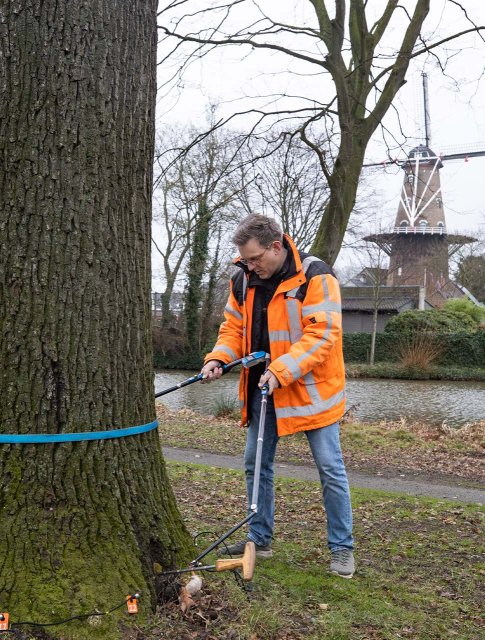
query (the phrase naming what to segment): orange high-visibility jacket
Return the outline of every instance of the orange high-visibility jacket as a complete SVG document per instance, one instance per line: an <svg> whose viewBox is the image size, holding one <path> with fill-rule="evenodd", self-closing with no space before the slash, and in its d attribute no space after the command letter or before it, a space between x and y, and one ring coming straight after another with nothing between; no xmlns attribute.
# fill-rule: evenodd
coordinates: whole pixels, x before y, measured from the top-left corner
<svg viewBox="0 0 485 640"><path fill-rule="evenodd" d="M342 345L341 301L338 282L322 260L309 256L302 260L292 240L285 235L287 245L293 253L296 269L294 273L279 284L267 308L267 315L271 361L269 369L277 378L281 386L273 391L278 432L280 436L330 425L339 420L345 412L345 375ZM217 341L212 352L206 355L205 361L216 359L226 364L251 352L251 336L254 287L246 287L249 274L243 273L232 278L229 297L224 313L225 319L220 328ZM239 389L243 424L247 424L247 390L248 370L242 368ZM242 293L237 286L237 282L243 282Z"/></svg>

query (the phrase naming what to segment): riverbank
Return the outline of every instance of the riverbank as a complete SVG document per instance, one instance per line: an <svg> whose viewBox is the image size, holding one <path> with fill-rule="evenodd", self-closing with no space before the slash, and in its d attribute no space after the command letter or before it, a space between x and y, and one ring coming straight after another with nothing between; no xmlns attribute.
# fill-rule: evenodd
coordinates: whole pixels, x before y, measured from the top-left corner
<svg viewBox="0 0 485 640"><path fill-rule="evenodd" d="M373 365L362 363L346 362L345 370L347 378L381 378L411 380L478 381L485 381L485 367L468 367L431 365L427 368L417 367L404 367L395 362L378 362ZM182 362L168 363L164 362L162 367L159 360L155 373L159 373L165 370L180 370L187 371L187 378L200 368L200 362L186 363Z"/></svg>
<svg viewBox="0 0 485 640"><path fill-rule="evenodd" d="M378 476L416 478L438 482L454 483L458 486L484 487L485 469L485 420L456 429L442 425L433 427L422 423L409 423L404 420L391 422L387 421L370 424L355 422L349 412L342 424L341 439L347 469ZM158 401L157 414L160 424L159 431L162 445L166 447L197 449L211 453L237 455L242 456L245 444L245 432L235 419L203 415L190 410L172 411ZM282 439L278 445L277 462L298 465L313 465L304 433Z"/></svg>
<svg viewBox="0 0 485 640"><path fill-rule="evenodd" d="M481 367L470 367L440 366L434 365L426 368L416 367L404 367L394 362L379 362L373 365L362 363L346 363L346 374L347 378L379 378L413 380L474 381L485 381L485 368Z"/></svg>

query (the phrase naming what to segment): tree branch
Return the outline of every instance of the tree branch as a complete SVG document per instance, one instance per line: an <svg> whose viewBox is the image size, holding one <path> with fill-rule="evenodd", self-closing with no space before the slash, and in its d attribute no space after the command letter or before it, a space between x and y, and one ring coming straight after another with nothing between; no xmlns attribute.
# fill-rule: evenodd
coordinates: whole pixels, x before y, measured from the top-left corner
<svg viewBox="0 0 485 640"><path fill-rule="evenodd" d="M182 35L172 31L163 26L157 27L162 30L166 35L188 42L218 46L225 45L247 45L256 49L267 49L277 51L291 57L317 65L328 70L328 66L326 62L300 53L279 45L267 43L260 43L248 38L237 39L233 38L226 38L218 40L210 38L204 38L187 35Z"/></svg>

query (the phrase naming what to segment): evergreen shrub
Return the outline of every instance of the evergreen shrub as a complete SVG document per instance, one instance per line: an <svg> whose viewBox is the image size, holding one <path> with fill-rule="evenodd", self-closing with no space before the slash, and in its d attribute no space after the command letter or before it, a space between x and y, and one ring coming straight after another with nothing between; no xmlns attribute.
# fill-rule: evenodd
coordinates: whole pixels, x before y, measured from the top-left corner
<svg viewBox="0 0 485 640"><path fill-rule="evenodd" d="M431 310L412 310L406 311L395 316L389 321L385 328L385 333L408 333L422 332L445 333L472 332L478 330L479 324L468 312L451 309L433 309Z"/></svg>
<svg viewBox="0 0 485 640"><path fill-rule="evenodd" d="M478 324L485 322L485 306L476 304L466 297L455 299L451 299L446 302L444 306L445 311L454 311L466 313Z"/></svg>

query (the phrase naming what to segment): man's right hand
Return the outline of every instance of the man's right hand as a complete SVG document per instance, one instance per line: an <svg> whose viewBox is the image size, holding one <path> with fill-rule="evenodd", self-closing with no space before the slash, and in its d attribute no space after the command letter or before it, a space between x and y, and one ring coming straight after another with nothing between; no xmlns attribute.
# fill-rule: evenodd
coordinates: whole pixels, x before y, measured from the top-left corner
<svg viewBox="0 0 485 640"><path fill-rule="evenodd" d="M223 364L218 360L210 360L202 367L201 372L203 376L201 383L206 383L210 382L219 378L223 375Z"/></svg>

